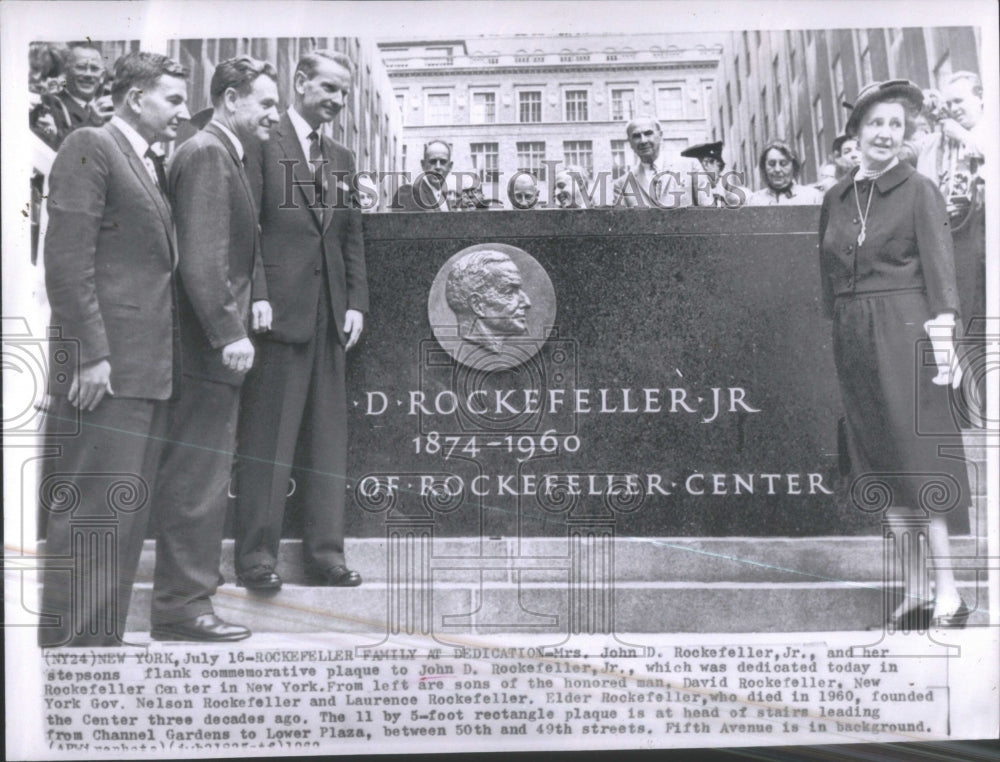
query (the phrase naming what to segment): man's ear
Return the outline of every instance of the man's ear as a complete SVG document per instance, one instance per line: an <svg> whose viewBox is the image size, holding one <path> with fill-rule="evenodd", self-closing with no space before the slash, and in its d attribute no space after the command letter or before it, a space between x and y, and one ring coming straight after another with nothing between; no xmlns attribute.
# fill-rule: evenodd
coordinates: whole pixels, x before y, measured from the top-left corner
<svg viewBox="0 0 1000 762"><path fill-rule="evenodd" d="M131 111L137 115L142 113L142 108L141 99L143 91L140 88L134 87L127 91L124 97L124 101Z"/></svg>
<svg viewBox="0 0 1000 762"><path fill-rule="evenodd" d="M483 297L478 292L474 292L469 296L468 305L471 311L478 317L484 317L483 304Z"/></svg>
<svg viewBox="0 0 1000 762"><path fill-rule="evenodd" d="M306 78L305 72L300 70L295 73L293 80L293 90L300 95L304 94Z"/></svg>
<svg viewBox="0 0 1000 762"><path fill-rule="evenodd" d="M235 88L230 87L223 93L223 104L227 112L234 113L236 109L235 104L238 97L238 94Z"/></svg>

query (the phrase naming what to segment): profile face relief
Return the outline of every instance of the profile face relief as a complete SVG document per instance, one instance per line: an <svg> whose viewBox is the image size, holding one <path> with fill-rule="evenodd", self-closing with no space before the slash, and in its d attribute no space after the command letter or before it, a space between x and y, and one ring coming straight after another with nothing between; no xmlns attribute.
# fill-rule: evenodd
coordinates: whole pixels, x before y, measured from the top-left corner
<svg viewBox="0 0 1000 762"><path fill-rule="evenodd" d="M527 314L532 304L522 287L522 279L517 267L512 261L494 265L494 284L478 296L478 310L479 318L484 327L498 334L509 335L520 335L527 331Z"/></svg>

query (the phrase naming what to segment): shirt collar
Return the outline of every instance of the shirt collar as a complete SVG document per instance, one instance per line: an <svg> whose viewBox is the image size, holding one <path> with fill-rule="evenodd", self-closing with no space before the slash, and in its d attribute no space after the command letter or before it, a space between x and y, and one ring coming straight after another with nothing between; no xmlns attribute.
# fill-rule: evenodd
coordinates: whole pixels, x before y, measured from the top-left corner
<svg viewBox="0 0 1000 762"><path fill-rule="evenodd" d="M779 199L783 196L789 199L794 199L798 194L798 185L793 179L786 187L779 190L768 185L768 191L775 199Z"/></svg>
<svg viewBox="0 0 1000 762"><path fill-rule="evenodd" d="M219 120L213 119L211 123L215 125L225 136L231 143L235 149L239 160L242 161L244 156L244 149L240 140L232 131L221 122Z"/></svg>
<svg viewBox="0 0 1000 762"><path fill-rule="evenodd" d="M288 110L288 115L300 143L307 147L309 142L309 136L314 130L298 112L293 105ZM308 150L305 155L308 157ZM315 131L318 133L318 129Z"/></svg>
<svg viewBox="0 0 1000 762"><path fill-rule="evenodd" d="M120 130L140 159L146 159L146 152L151 146L136 130L117 114L111 117L110 123Z"/></svg>
<svg viewBox="0 0 1000 762"><path fill-rule="evenodd" d="M85 111L92 102L93 101L86 101L79 98L71 93L67 90L65 90L66 95L67 95L81 107Z"/></svg>

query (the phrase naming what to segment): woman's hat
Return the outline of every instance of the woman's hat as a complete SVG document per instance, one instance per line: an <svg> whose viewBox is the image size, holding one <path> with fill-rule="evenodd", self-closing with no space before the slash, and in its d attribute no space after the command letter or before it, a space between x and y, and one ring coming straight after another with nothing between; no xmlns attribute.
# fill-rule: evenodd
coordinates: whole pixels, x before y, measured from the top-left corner
<svg viewBox="0 0 1000 762"><path fill-rule="evenodd" d="M722 155L723 141L715 141L696 145L683 150L679 153L681 157L700 159L713 159L720 162L722 161Z"/></svg>
<svg viewBox="0 0 1000 762"><path fill-rule="evenodd" d="M853 105L846 102L842 105L852 110L845 128L846 135L856 136L860 120L868 109L876 103L895 98L901 98L907 101L915 111L919 111L923 103L923 94L920 88L909 80L889 80L881 82L874 82L864 87L859 93Z"/></svg>

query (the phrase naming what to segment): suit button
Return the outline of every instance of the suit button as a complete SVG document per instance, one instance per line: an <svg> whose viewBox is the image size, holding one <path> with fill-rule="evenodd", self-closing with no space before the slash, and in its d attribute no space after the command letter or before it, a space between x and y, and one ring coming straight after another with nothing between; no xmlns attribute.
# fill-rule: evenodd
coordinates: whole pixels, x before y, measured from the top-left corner
<svg viewBox="0 0 1000 762"><path fill-rule="evenodd" d="M853 220L853 224L858 224L860 223L860 219L856 217Z"/></svg>
<svg viewBox="0 0 1000 762"><path fill-rule="evenodd" d="M319 276L321 273L321 269L320 267L316 267L315 269L314 267L314 275Z"/></svg>

